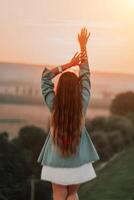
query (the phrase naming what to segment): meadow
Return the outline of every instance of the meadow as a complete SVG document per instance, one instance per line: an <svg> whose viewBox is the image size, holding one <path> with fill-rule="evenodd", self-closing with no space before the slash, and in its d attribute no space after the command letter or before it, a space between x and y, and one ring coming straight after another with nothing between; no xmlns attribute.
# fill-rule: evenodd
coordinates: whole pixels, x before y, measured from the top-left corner
<svg viewBox="0 0 134 200"><path fill-rule="evenodd" d="M78 193L81 200L129 200L133 200L134 198L134 171L133 173L134 167L134 145L132 145L127 148L119 153L117 157L106 165L102 170L96 172L98 177L94 179L90 182L89 182L82 184L80 189Z"/></svg>

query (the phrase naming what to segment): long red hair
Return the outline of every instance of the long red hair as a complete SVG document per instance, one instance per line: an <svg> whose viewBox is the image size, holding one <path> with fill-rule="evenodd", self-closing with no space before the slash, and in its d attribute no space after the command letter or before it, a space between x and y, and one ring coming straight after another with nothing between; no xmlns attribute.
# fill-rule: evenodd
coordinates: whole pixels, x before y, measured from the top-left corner
<svg viewBox="0 0 134 200"><path fill-rule="evenodd" d="M62 73L58 81L57 87L56 90L56 94L53 103L53 109L51 117L51 122L50 124L52 132L52 137L54 146L58 149L62 156L68 156L76 153L78 145L80 144L81 130L83 124L85 119L84 118L82 111L82 100L81 89L80 85L79 78L74 72L67 71L67 72Z"/></svg>

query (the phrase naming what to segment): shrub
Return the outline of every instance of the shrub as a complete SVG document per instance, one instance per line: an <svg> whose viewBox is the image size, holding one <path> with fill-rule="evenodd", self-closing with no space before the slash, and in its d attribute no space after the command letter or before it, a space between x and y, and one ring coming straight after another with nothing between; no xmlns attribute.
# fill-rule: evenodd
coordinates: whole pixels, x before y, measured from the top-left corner
<svg viewBox="0 0 134 200"><path fill-rule="evenodd" d="M132 123L128 118L124 116L112 115L113 116L108 116L110 117L106 118L105 123L105 129L104 129L106 132L118 130L121 134L123 138L125 144L127 145L132 143L133 142L134 128L133 124Z"/></svg>
<svg viewBox="0 0 134 200"><path fill-rule="evenodd" d="M113 130L115 131L110 131L107 133L105 132L107 135L109 142L110 145L114 152L116 153L123 149L125 144L124 143L124 142L121 132L117 130Z"/></svg>
<svg viewBox="0 0 134 200"><path fill-rule="evenodd" d="M106 118L103 116L98 116L90 120L88 118L86 121L87 128L91 130L91 131L100 130L104 130L105 128L105 122Z"/></svg>
<svg viewBox="0 0 134 200"><path fill-rule="evenodd" d="M128 113L129 112L134 112L134 92L132 91L126 91L128 92L123 92L116 95L114 99L113 99L109 108L111 113L115 114L124 115Z"/></svg>
<svg viewBox="0 0 134 200"><path fill-rule="evenodd" d="M95 145L99 155L100 155L100 157L101 161L105 161L109 159L114 153L114 152L109 143L108 137L107 136L105 132L103 131L94 131L90 133L92 134L91 135L94 145Z"/></svg>

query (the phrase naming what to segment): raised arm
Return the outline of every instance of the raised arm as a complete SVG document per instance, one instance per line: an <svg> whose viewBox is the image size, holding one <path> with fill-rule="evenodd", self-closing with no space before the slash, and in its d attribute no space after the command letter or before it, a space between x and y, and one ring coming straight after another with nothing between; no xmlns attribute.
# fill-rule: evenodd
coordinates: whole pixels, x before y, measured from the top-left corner
<svg viewBox="0 0 134 200"><path fill-rule="evenodd" d="M78 36L78 40L79 42L82 55L81 60L81 64L79 66L79 76L81 88L82 99L83 107L83 111L85 115L86 113L86 111L88 107L91 95L91 89L90 72L88 60L86 45L89 37L90 35L90 33L87 34L87 29L82 27L80 35L79 33Z"/></svg>
<svg viewBox="0 0 134 200"><path fill-rule="evenodd" d="M52 79L60 73L59 69L57 66L51 69L47 69L49 68L45 67L42 73L41 80L41 89L44 101L48 107L48 108L51 112L53 107L53 102L55 95L54 86L54 82L53 84ZM79 65L80 61L80 54L76 53L70 61L71 62L69 62L65 64L59 66L63 69L61 70L63 71L73 66Z"/></svg>
<svg viewBox="0 0 134 200"><path fill-rule="evenodd" d="M44 104L45 102L47 106L50 111L52 110L52 105L53 99L55 95L54 86L54 82L53 84L52 79L56 76L51 70L46 67L45 67L42 73L41 80L41 91L43 96Z"/></svg>

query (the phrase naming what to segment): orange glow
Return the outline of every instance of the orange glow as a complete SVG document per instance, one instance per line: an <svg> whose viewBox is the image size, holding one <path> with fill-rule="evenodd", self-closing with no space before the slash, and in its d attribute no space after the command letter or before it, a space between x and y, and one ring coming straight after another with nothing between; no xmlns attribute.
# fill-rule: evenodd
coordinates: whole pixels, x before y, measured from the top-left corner
<svg viewBox="0 0 134 200"><path fill-rule="evenodd" d="M90 40L87 46L90 63L93 68L91 69L98 71L104 71L134 73L134 58L133 54L134 50L134 5L134 0L102 0L98 0L90 1L92 0L78 1L77 0L71 1L65 1L59 0L55 1L49 0L44 1L40 0L38 2L34 0L29 0L26 4L26 1L16 1L11 1L2 1L0 8L0 20L1 24L0 31L1 35L0 40L0 61L39 64L47 64L54 65L63 64L69 61L69 60L73 55L75 51L79 50L77 39L77 34L82 26L86 26L91 32ZM78 67L72 69L77 72Z"/></svg>

